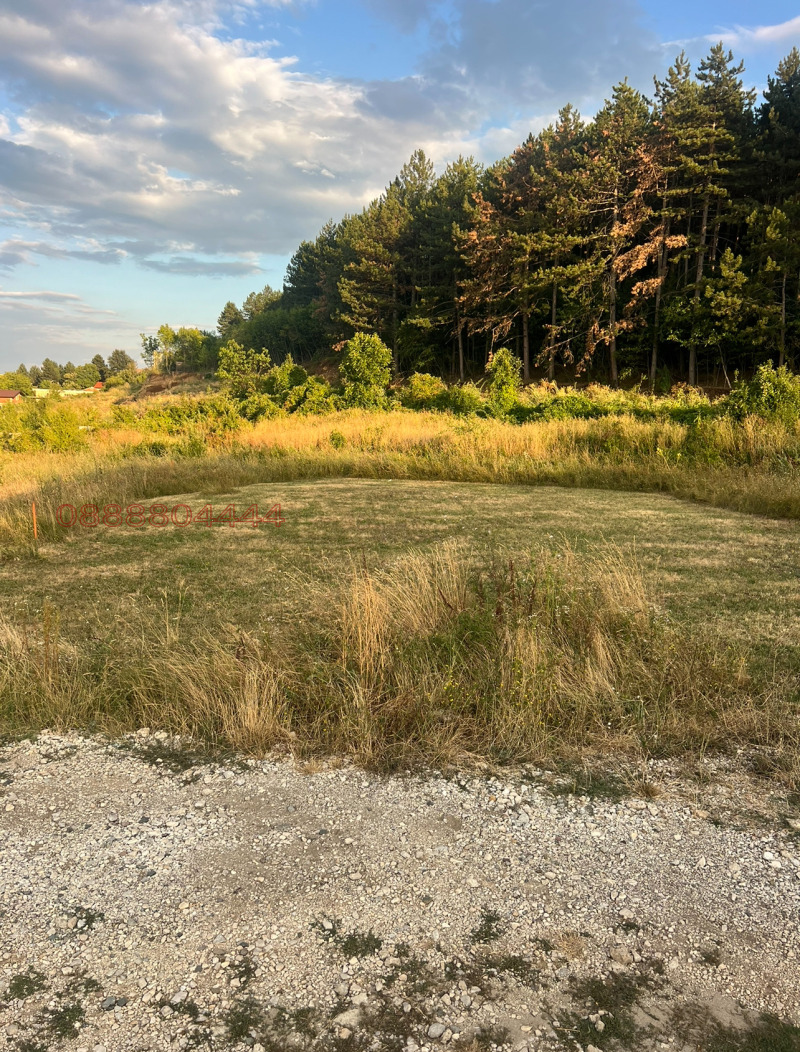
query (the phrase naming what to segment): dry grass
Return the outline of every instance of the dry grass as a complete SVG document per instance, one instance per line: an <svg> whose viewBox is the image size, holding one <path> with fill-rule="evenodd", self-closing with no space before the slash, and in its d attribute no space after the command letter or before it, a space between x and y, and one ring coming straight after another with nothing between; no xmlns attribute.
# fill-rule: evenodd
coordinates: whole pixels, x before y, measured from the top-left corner
<svg viewBox="0 0 800 1052"><path fill-rule="evenodd" d="M9 729L88 727L116 733L146 724L258 755L278 746L301 757L334 752L375 767L538 761L587 749L624 749L639 756L765 745L790 784L800 781L794 683L777 675L768 683L751 681L745 656L700 629L686 630L666 618L652 602L636 565L614 550L582 559L569 549L539 553L523 568L500 556L487 562L449 541L432 553L406 555L382 571L369 571L355 562L335 581L298 580L308 613L304 626L276 633L266 624L251 634L223 628L184 640L175 610L166 609L160 623L142 619L96 627L93 641L80 644L60 639L56 617L47 608L36 635L0 622L0 716Z"/></svg>
<svg viewBox="0 0 800 1052"><path fill-rule="evenodd" d="M183 436L158 435L157 456L143 451L140 433L98 430L87 450L69 454L0 454L0 556L31 551L31 501L36 500L42 537L49 541L62 535L55 516L60 504L124 504L173 493L225 492L236 486L301 479L341 477L412 479L582 487L661 492L722 507L786 518L800 518L800 431L749 419L742 426L721 418L694 430L677 423L620 417L591 420L559 420L515 426L492 420L459 420L443 414L410 412L377 413L350 411L326 417L298 415L260 423L229 436L208 437L199 456L187 456Z"/></svg>

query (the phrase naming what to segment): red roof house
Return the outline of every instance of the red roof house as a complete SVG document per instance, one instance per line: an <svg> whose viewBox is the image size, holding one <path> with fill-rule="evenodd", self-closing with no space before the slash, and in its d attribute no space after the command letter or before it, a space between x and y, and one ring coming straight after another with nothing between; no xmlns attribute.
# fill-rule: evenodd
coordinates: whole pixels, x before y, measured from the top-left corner
<svg viewBox="0 0 800 1052"><path fill-rule="evenodd" d="M0 403L17 402L21 400L22 396L20 392L16 390L0 390Z"/></svg>
<svg viewBox="0 0 800 1052"><path fill-rule="evenodd" d="M98 381L92 386L96 390L101 390L104 388L104 384L102 381Z"/></svg>

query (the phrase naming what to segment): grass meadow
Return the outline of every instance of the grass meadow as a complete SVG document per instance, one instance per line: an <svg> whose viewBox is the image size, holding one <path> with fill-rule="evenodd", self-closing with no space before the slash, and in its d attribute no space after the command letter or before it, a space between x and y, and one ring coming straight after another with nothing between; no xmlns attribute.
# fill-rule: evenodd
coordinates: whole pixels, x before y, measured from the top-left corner
<svg viewBox="0 0 800 1052"><path fill-rule="evenodd" d="M335 753L375 767L554 761L620 753L633 758L744 750L795 790L800 784L800 749L796 711L800 645L800 489L796 465L800 434L791 424L715 419L693 427L672 421L615 417L542 421L520 425L432 412L351 412L265 420L229 434L144 434L133 428L96 426L77 451L0 453L0 719L6 735L73 726L116 734L146 725L258 756L278 747L305 757ZM58 506L132 502L269 508L281 504L283 526L60 527ZM35 499L40 539L33 540L31 506Z"/></svg>

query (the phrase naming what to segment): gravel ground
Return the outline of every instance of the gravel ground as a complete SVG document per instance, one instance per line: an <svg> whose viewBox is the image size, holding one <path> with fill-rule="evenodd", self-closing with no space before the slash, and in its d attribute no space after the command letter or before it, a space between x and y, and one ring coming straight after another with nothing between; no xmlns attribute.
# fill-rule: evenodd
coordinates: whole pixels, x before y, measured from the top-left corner
<svg viewBox="0 0 800 1052"><path fill-rule="evenodd" d="M0 748L0 1046L20 1052L78 1049L106 1052L194 1048L275 1050L596 1049L800 1050L800 828L795 801L721 762L707 761L698 780L656 763L646 771L645 796L570 795L555 777L536 770L498 777L380 777L346 766L296 766L286 761L209 763L182 744L144 733L120 742L50 735Z"/></svg>

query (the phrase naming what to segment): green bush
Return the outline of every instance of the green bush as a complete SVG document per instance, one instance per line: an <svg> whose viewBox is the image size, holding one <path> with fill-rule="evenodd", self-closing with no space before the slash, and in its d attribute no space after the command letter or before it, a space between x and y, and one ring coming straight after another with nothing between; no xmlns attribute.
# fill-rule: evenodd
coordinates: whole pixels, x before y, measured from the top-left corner
<svg viewBox="0 0 800 1052"><path fill-rule="evenodd" d="M263 419L270 419L282 415L282 411L267 393L255 393L238 403L238 412L245 419L253 422Z"/></svg>
<svg viewBox="0 0 800 1052"><path fill-rule="evenodd" d="M183 433L192 425L198 425L208 434L220 434L234 431L241 426L242 421L237 404L225 395L213 395L202 398L182 398L150 407L144 413L141 419L143 424L148 430L159 431L174 435Z"/></svg>
<svg viewBox="0 0 800 1052"><path fill-rule="evenodd" d="M391 378L392 353L377 336L364 333L356 333L354 337L347 342L340 368L340 373L343 383L343 401L346 406L364 408L382 407L387 403L386 390Z"/></svg>
<svg viewBox="0 0 800 1052"><path fill-rule="evenodd" d="M141 421L132 407L124 405L113 405L111 408L111 418L113 426L120 427L137 427Z"/></svg>
<svg viewBox="0 0 800 1052"><path fill-rule="evenodd" d="M477 387L470 383L462 385L449 387L435 398L432 408L462 416L474 415L485 407L485 399Z"/></svg>
<svg viewBox="0 0 800 1052"><path fill-rule="evenodd" d="M263 390L265 381L272 368L270 354L264 347L259 351L247 349L232 339L219 348L218 361L218 375L226 390L235 398L246 398Z"/></svg>
<svg viewBox="0 0 800 1052"><path fill-rule="evenodd" d="M488 400L489 407L494 415L500 418L507 416L517 403L521 380L522 363L506 346L493 353L487 366L486 371L490 378Z"/></svg>
<svg viewBox="0 0 800 1052"><path fill-rule="evenodd" d="M41 450L53 452L72 452L87 446L87 432L92 424L80 422L91 420L86 414L80 416L73 406L63 403L59 398L49 398L45 400L34 400L22 405L10 404L0 409L0 441L4 449L14 452L23 452Z"/></svg>
<svg viewBox="0 0 800 1052"><path fill-rule="evenodd" d="M751 415L794 425L800 418L800 377L793 374L784 366L775 369L771 361L759 367L753 378L748 381L736 379L730 394L721 403L722 411L740 421Z"/></svg>
<svg viewBox="0 0 800 1052"><path fill-rule="evenodd" d="M447 386L442 379L427 373L414 372L409 378L406 384L400 393L400 399L402 404L409 408L416 409L423 409L436 408L436 400L447 392Z"/></svg>
<svg viewBox="0 0 800 1052"><path fill-rule="evenodd" d="M297 412L301 414L322 414L332 412L339 408L339 400L332 390L330 384L323 379L313 376L307 376L304 382L292 388L288 393L284 402L285 409L290 412Z"/></svg>
<svg viewBox="0 0 800 1052"><path fill-rule="evenodd" d="M308 377L306 370L295 364L291 355L287 355L283 363L271 368L264 379L262 390L274 398L277 404L282 404L291 390L304 384Z"/></svg>

